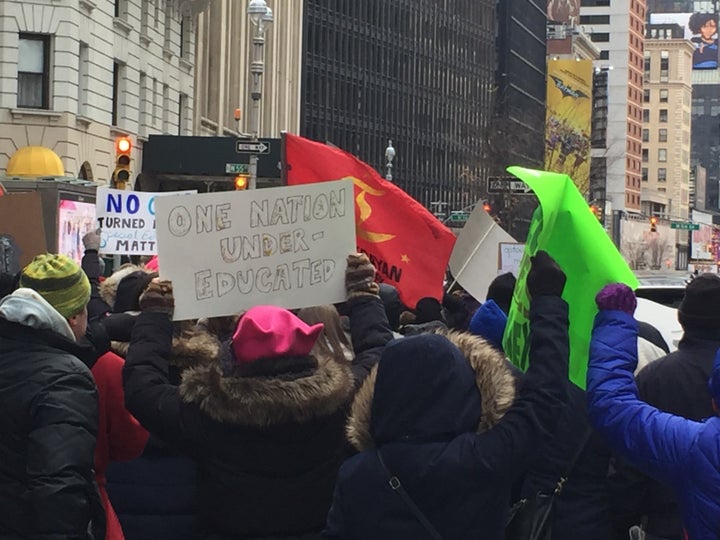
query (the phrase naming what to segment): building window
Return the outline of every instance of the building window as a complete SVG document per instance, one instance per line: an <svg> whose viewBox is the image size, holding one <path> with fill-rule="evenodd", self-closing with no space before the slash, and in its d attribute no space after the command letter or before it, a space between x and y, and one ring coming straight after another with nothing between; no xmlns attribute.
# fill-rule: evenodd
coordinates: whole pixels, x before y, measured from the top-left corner
<svg viewBox="0 0 720 540"><path fill-rule="evenodd" d="M89 45L80 41L79 48L79 65L78 76L77 113L80 117L86 115L86 109L88 101L88 95L89 61Z"/></svg>
<svg viewBox="0 0 720 540"><path fill-rule="evenodd" d="M184 135L187 129L188 121L188 95L180 93L179 95L178 108L178 135Z"/></svg>
<svg viewBox="0 0 720 540"><path fill-rule="evenodd" d="M649 160L649 151L647 148L643 148L645 149L642 149L642 161L643 163L647 163Z"/></svg>
<svg viewBox="0 0 720 540"><path fill-rule="evenodd" d="M19 34L17 74L18 79L17 106L21 108L28 108L49 109L49 61L50 35Z"/></svg>
<svg viewBox="0 0 720 540"><path fill-rule="evenodd" d="M650 90L648 89L644 89L643 92L643 102L647 103L648 102L650 101Z"/></svg>
<svg viewBox="0 0 720 540"><path fill-rule="evenodd" d="M642 132L642 142L649 142L649 129L643 129Z"/></svg>
<svg viewBox="0 0 720 540"><path fill-rule="evenodd" d="M118 62L113 62L112 85L112 99L111 122L111 126L117 126L118 124L120 103L119 105L120 95L119 85L120 83L120 75L121 67Z"/></svg>
<svg viewBox="0 0 720 540"><path fill-rule="evenodd" d="M668 130L665 128L661 128L663 129L659 129L658 136L658 141L661 142L667 142L668 134Z"/></svg>
<svg viewBox="0 0 720 540"><path fill-rule="evenodd" d="M662 103L668 103L669 93L668 89L660 89L659 94L659 101Z"/></svg>
<svg viewBox="0 0 720 540"><path fill-rule="evenodd" d="M658 182L666 182L667 178L667 169L665 168L659 168L657 178L658 178Z"/></svg>
<svg viewBox="0 0 720 540"><path fill-rule="evenodd" d="M163 87L163 97L162 120L162 132L169 135L170 129L170 89L169 85L164 84Z"/></svg>
<svg viewBox="0 0 720 540"><path fill-rule="evenodd" d="M650 118L650 113L649 109L643 109L643 114L642 118L643 122L649 122Z"/></svg>
<svg viewBox="0 0 720 540"><path fill-rule="evenodd" d="M642 180L643 182L647 182L648 180L648 168L642 168Z"/></svg>
<svg viewBox="0 0 720 540"><path fill-rule="evenodd" d="M592 33L590 36L592 41L596 43L606 43L610 41L610 35L609 33L605 33L599 32L601 33Z"/></svg>
<svg viewBox="0 0 720 540"><path fill-rule="evenodd" d="M152 123L151 112L151 104L148 95L148 78L146 73L140 71L139 78L139 131L142 136L146 136L148 132L147 126Z"/></svg>
<svg viewBox="0 0 720 540"><path fill-rule="evenodd" d="M667 149L661 148L659 149L658 150L658 161L661 162L667 162Z"/></svg>
<svg viewBox="0 0 720 540"><path fill-rule="evenodd" d="M599 25L603 24L605 25L610 24L610 15L580 15L580 24L583 25L585 24L590 25Z"/></svg>
<svg viewBox="0 0 720 540"><path fill-rule="evenodd" d="M193 18L186 16L181 17L180 34L180 50L179 55L181 58L188 59L192 48L192 44L191 42L193 34Z"/></svg>
<svg viewBox="0 0 720 540"><path fill-rule="evenodd" d="M660 109L659 112L659 122L663 123L667 123L668 119L668 110L666 109Z"/></svg>
<svg viewBox="0 0 720 540"><path fill-rule="evenodd" d="M599 59L604 60L609 60L609 51L607 50L601 50L600 54Z"/></svg>

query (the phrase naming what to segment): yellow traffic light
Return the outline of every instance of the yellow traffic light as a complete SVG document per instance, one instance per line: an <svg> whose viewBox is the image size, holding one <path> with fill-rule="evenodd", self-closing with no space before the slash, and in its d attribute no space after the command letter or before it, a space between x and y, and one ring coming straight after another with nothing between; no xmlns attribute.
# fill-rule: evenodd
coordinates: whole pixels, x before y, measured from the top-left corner
<svg viewBox="0 0 720 540"><path fill-rule="evenodd" d="M243 174L238 174L234 180L235 190L246 190L248 186L249 182L249 175Z"/></svg>
<svg viewBox="0 0 720 540"><path fill-rule="evenodd" d="M115 162L115 168L113 173L112 186L118 189L125 189L127 184L130 180L130 170L132 143L129 137L123 136L117 138L115 142L116 157Z"/></svg>
<svg viewBox="0 0 720 540"><path fill-rule="evenodd" d="M650 218L650 232L657 232L657 217L653 216L651 217Z"/></svg>

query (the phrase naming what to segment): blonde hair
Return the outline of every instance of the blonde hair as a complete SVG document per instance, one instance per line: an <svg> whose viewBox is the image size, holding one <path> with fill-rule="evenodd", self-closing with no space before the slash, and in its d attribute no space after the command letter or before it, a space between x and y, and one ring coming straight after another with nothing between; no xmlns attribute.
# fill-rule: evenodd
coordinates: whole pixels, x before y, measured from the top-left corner
<svg viewBox="0 0 720 540"><path fill-rule="evenodd" d="M333 305L322 305L298 309L296 316L309 325L320 323L324 323L324 328L315 345L313 352L317 355L332 356L336 361L343 362L347 361L346 351L353 357L352 345L343 328L340 317L336 309Z"/></svg>

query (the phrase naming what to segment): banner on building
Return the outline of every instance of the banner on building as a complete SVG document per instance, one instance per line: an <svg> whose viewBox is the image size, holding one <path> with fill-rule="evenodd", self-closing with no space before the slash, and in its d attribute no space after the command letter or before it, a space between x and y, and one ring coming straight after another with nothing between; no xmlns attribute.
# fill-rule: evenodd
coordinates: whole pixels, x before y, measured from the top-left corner
<svg viewBox="0 0 720 540"><path fill-rule="evenodd" d="M345 300L345 272L347 256L356 251L353 185L351 179L297 186L157 198L157 220L158 258L162 261L160 278L173 281L175 304L174 320L232 315L256 305L276 305L290 309L335 303Z"/></svg>
<svg viewBox="0 0 720 540"><path fill-rule="evenodd" d="M695 49L692 62L693 69L718 69L719 63L718 34L718 12L696 12L694 13L654 13L650 15L650 25L676 24L684 28L684 37L691 41ZM662 29L650 28L650 38L662 39L669 36L659 34Z"/></svg>
<svg viewBox="0 0 720 540"><path fill-rule="evenodd" d="M545 170L565 174L571 177L581 194L586 195L589 189L591 144L592 91L593 69L591 60L558 59L549 61L547 83L547 103L545 137Z"/></svg>
<svg viewBox="0 0 720 540"><path fill-rule="evenodd" d="M574 26L579 23L580 11L580 0L548 0L547 15L548 21L559 23L564 23L570 26Z"/></svg>

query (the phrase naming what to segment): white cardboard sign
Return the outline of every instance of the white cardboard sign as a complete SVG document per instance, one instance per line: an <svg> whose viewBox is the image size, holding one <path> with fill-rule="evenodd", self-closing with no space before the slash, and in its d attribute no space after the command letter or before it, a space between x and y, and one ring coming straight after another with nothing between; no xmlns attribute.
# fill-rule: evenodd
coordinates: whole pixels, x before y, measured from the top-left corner
<svg viewBox="0 0 720 540"><path fill-rule="evenodd" d="M121 190L101 186L97 188L96 197L96 217L98 226L101 230L100 252L104 254L137 255L152 255L157 254L157 246L155 224L155 198L164 196L194 194L196 190L186 191L156 193Z"/></svg>
<svg viewBox="0 0 720 540"><path fill-rule="evenodd" d="M488 287L498 274L500 258L499 245L507 243L517 243L514 239L487 214L482 204L478 204L458 237L449 261L449 266L455 280L468 292L474 297L481 301L485 300Z"/></svg>
<svg viewBox="0 0 720 540"><path fill-rule="evenodd" d="M191 195L180 198L160 198L156 201L158 242L161 278L172 280L175 299L175 320L232 315L256 305L276 305L290 309L339 302L346 298L344 282L347 255L356 251L355 216L352 180L341 180L297 186Z"/></svg>

